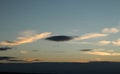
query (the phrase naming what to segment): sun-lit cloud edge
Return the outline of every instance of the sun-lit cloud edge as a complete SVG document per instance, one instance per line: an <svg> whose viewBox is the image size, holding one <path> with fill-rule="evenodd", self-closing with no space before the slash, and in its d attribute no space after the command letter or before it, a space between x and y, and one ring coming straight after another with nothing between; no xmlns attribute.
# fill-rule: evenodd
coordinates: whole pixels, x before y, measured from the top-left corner
<svg viewBox="0 0 120 74"><path fill-rule="evenodd" d="M11 45L11 46L24 44L27 43L31 43L40 39L42 39L47 37L52 34L50 33L52 32L45 32L43 33L33 35L35 36L25 37L27 36L23 37L17 37L17 40L13 41L4 41L0 42L1 45Z"/></svg>
<svg viewBox="0 0 120 74"><path fill-rule="evenodd" d="M24 54L28 54L28 51L24 50L20 50L19 53Z"/></svg>
<svg viewBox="0 0 120 74"><path fill-rule="evenodd" d="M88 33L90 34L86 34L82 36L77 36L79 37L74 38L74 40L84 40L94 38L100 37L104 37L108 36L108 34L96 33Z"/></svg>
<svg viewBox="0 0 120 74"><path fill-rule="evenodd" d="M97 51L87 51L89 52L85 52L85 54L97 55L102 56L120 56L120 53L113 52L109 52Z"/></svg>
<svg viewBox="0 0 120 74"><path fill-rule="evenodd" d="M117 46L120 46L120 38L115 41L112 41L112 45L113 44Z"/></svg>
<svg viewBox="0 0 120 74"><path fill-rule="evenodd" d="M94 49L96 48L92 49L89 50L91 51L81 51L82 54L86 54L99 56L120 56L120 52L117 52L113 49L108 49L98 48ZM84 50L84 49L83 48L83 50Z"/></svg>
<svg viewBox="0 0 120 74"><path fill-rule="evenodd" d="M118 33L119 31L119 29L114 27L112 28L105 28L101 31L104 33Z"/></svg>
<svg viewBox="0 0 120 74"><path fill-rule="evenodd" d="M101 45L107 45L113 43L110 41L106 40L105 40L98 41L98 44Z"/></svg>
<svg viewBox="0 0 120 74"><path fill-rule="evenodd" d="M27 58L22 61L29 63L36 62L42 62L40 61L44 59L41 58Z"/></svg>

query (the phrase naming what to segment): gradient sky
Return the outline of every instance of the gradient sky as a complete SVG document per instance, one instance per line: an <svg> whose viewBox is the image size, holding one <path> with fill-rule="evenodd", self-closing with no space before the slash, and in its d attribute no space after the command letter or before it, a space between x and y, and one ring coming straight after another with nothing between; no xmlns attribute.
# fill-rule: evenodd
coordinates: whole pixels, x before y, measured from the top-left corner
<svg viewBox="0 0 120 74"><path fill-rule="evenodd" d="M120 61L120 8L120 0L0 0L0 47L3 48L4 46L8 46L14 48L9 50L4 51L0 51L0 57L6 56L9 57L17 57L13 60L35 61L39 61L46 62L77 62L98 61ZM63 35L73 37L77 37L69 41L65 41L57 42L53 41L45 40L45 38L57 35ZM39 34L41 38L34 39ZM8 59L4 60L0 60L2 62L6 62ZM90 51L83 51L87 49L90 49ZM46 36L41 37L42 35L40 34L44 34ZM11 44L12 42L17 43L19 44ZM6 41L6 40L11 41L11 43ZM32 38L31 42L28 40Z"/></svg>

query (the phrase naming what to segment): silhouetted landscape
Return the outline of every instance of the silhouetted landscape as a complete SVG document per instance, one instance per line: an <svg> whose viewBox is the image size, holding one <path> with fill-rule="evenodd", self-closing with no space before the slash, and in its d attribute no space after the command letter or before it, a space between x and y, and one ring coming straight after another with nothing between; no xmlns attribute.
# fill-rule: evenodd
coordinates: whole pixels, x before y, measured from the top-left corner
<svg viewBox="0 0 120 74"><path fill-rule="evenodd" d="M69 62L40 62L38 63L1 63L0 66L0 70L1 74L3 73L18 74L24 74L22 73L31 74L116 74L120 73L120 63L118 62L93 62L85 63Z"/></svg>

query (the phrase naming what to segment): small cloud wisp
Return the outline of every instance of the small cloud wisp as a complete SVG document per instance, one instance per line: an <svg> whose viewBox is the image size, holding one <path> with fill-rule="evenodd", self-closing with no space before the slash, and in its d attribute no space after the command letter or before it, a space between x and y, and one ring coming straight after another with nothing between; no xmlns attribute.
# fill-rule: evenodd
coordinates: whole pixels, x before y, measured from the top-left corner
<svg viewBox="0 0 120 74"><path fill-rule="evenodd" d="M101 31L104 33L118 33L119 31L119 29L115 28L105 28Z"/></svg>
<svg viewBox="0 0 120 74"><path fill-rule="evenodd" d="M108 36L108 34L95 33L91 33L89 34L88 34L74 38L74 40L82 40L89 39L93 38L102 37Z"/></svg>

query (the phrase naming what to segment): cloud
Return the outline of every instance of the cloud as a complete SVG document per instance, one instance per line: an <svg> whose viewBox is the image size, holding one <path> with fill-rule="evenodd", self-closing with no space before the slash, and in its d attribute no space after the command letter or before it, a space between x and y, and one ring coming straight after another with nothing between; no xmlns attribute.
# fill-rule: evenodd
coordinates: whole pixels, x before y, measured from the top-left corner
<svg viewBox="0 0 120 74"><path fill-rule="evenodd" d="M45 39L45 40L56 41L68 41L73 39L73 38L69 36L65 36L62 35L58 36L52 36Z"/></svg>
<svg viewBox="0 0 120 74"><path fill-rule="evenodd" d="M25 62L40 62L42 60L39 58L29 58L25 59Z"/></svg>
<svg viewBox="0 0 120 74"><path fill-rule="evenodd" d="M5 51L13 48L10 47L0 47L0 51Z"/></svg>
<svg viewBox="0 0 120 74"><path fill-rule="evenodd" d="M35 36L25 37L27 36L23 37L18 37L17 39L19 40L13 41L4 41L0 43L2 45L20 45L26 43L30 43L38 40L41 39L48 37L51 33L52 32L45 32L43 33L33 35Z"/></svg>
<svg viewBox="0 0 120 74"><path fill-rule="evenodd" d="M1 58L0 56L0 60L7 60L14 59L16 57L12 57L2 56Z"/></svg>
<svg viewBox="0 0 120 74"><path fill-rule="evenodd" d="M86 63L91 62L88 60L83 59L79 60L75 60L75 62Z"/></svg>
<svg viewBox="0 0 120 74"><path fill-rule="evenodd" d="M106 45L111 43L111 41L104 40L97 42L102 45Z"/></svg>
<svg viewBox="0 0 120 74"><path fill-rule="evenodd" d="M108 34L95 33L89 33L91 34L82 35L84 36L79 36L73 39L76 40L82 40L89 39L93 38L102 37L108 36Z"/></svg>
<svg viewBox="0 0 120 74"><path fill-rule="evenodd" d="M115 28L105 28L101 31L104 33L118 33L119 31L119 29Z"/></svg>
<svg viewBox="0 0 120 74"><path fill-rule="evenodd" d="M94 49L81 49L83 50L79 50L82 51L90 51Z"/></svg>
<svg viewBox="0 0 120 74"><path fill-rule="evenodd" d="M86 54L90 54L94 55L107 56L120 56L120 53L110 52L112 53L108 52L98 51L93 51L89 52L90 51L84 53Z"/></svg>
<svg viewBox="0 0 120 74"><path fill-rule="evenodd" d="M31 50L34 52L38 52L40 50Z"/></svg>
<svg viewBox="0 0 120 74"><path fill-rule="evenodd" d="M120 46L120 39L119 39L115 41L112 41L113 44L119 46Z"/></svg>
<svg viewBox="0 0 120 74"><path fill-rule="evenodd" d="M25 62L22 60L12 59L8 59L7 61L14 62Z"/></svg>
<svg viewBox="0 0 120 74"><path fill-rule="evenodd" d="M82 42L74 41L70 41L65 43L72 44L79 44L77 45L86 44L93 45L93 43L91 42Z"/></svg>
<svg viewBox="0 0 120 74"><path fill-rule="evenodd" d="M23 54L27 54L28 52L29 51L21 50L20 49L20 53Z"/></svg>
<svg viewBox="0 0 120 74"><path fill-rule="evenodd" d="M103 61L103 58L96 58L93 60L98 61Z"/></svg>
<svg viewBox="0 0 120 74"><path fill-rule="evenodd" d="M32 30L28 30L24 31L18 34L21 35L18 37L30 37L36 35L36 31Z"/></svg>
<svg viewBox="0 0 120 74"><path fill-rule="evenodd" d="M105 51L107 49L97 48L95 49L92 50L94 51Z"/></svg>

